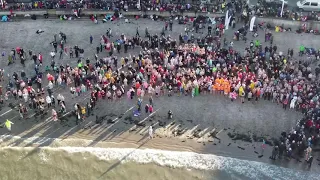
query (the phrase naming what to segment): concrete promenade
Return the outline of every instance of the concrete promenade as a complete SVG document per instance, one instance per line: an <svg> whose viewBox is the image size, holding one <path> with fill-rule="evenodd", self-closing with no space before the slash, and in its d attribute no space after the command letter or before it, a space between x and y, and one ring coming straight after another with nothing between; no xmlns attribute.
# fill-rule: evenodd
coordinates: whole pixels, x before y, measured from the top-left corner
<svg viewBox="0 0 320 180"><path fill-rule="evenodd" d="M308 29L320 29L320 21L309 21L305 22L289 20L285 19L277 18L273 18L257 17L256 19L256 23L264 22L269 23L273 26L279 25L280 26L290 27L294 30L300 28L305 24ZM155 15L165 17L170 17L172 14L173 16L180 15L186 15L191 17L195 17L200 15L204 16L215 17L220 17L225 15L221 13L219 13L197 12L197 13L189 11L190 12L185 12L182 14L179 12L175 12L170 13L170 12L149 11L145 12L139 11L130 11L126 12L120 12L122 13L124 17L140 15ZM14 14L19 17L27 15L32 15L41 16L45 14L48 14L49 16L72 15L74 11L70 10L59 10L54 9L50 10L46 10L24 11L13 11ZM83 10L81 14L85 16L92 15L90 14L102 15L111 14L115 13L112 11L94 10L90 10L86 9L88 10ZM0 16L7 15L11 14L10 13L9 11L0 11Z"/></svg>

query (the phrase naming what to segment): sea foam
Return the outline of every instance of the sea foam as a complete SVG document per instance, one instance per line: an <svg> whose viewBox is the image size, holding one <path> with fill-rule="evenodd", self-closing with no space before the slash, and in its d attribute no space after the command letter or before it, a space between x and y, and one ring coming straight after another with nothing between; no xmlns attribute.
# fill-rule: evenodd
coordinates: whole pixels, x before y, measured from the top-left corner
<svg viewBox="0 0 320 180"><path fill-rule="evenodd" d="M122 163L133 162L145 164L150 163L154 163L161 166L166 166L174 168L189 168L201 170L217 170L232 174L239 174L247 179L262 179L297 180L305 179L312 180L319 179L319 175L311 172L307 172L290 169L264 163L239 159L208 154L202 154L191 152L175 151L171 151L151 149L118 148L109 148L87 147L40 147L40 149L51 151L65 151L69 153L89 153L97 157L101 160L110 161L118 161ZM38 139L42 142L47 142L42 138L32 138L28 140L28 138L24 138L25 141L30 142L34 142ZM27 147L18 147L15 146L11 147L4 147L0 149L23 149ZM8 138L8 136L0 136L0 138ZM17 139L18 135L11 138ZM48 140L53 141L53 138ZM58 141L56 138L54 141Z"/></svg>

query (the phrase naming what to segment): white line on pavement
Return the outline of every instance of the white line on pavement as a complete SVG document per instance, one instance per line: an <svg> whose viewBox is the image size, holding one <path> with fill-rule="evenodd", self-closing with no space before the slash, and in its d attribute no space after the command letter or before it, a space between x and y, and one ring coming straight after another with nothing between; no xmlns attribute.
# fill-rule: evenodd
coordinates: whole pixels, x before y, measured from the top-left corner
<svg viewBox="0 0 320 180"><path fill-rule="evenodd" d="M0 116L1 117L6 114L12 111L12 109L9 110L2 114Z"/></svg>

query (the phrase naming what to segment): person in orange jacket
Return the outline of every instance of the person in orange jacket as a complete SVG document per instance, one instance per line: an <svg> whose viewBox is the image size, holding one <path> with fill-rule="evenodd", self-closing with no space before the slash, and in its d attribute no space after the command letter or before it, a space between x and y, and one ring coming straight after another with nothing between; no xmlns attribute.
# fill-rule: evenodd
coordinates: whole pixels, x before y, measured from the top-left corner
<svg viewBox="0 0 320 180"><path fill-rule="evenodd" d="M230 91L230 86L231 88L229 81L226 79L224 82L224 94L227 95L228 95Z"/></svg>
<svg viewBox="0 0 320 180"><path fill-rule="evenodd" d="M222 78L220 78L219 87L219 93L222 94L223 94L224 88L224 79Z"/></svg>
<svg viewBox="0 0 320 180"><path fill-rule="evenodd" d="M219 89L220 83L219 85L220 81L220 79L218 76L215 80L214 85L214 89L216 92L217 93L218 92L220 88Z"/></svg>

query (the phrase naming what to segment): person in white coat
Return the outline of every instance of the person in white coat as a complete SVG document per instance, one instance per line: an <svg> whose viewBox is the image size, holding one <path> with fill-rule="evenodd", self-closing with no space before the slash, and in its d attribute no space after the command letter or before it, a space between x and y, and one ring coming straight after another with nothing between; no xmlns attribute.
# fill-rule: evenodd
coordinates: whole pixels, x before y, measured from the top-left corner
<svg viewBox="0 0 320 180"><path fill-rule="evenodd" d="M54 85L53 84L50 80L48 84L48 89L52 90Z"/></svg>
<svg viewBox="0 0 320 180"><path fill-rule="evenodd" d="M62 102L64 103L65 99L63 95L59 94L58 94L57 98L58 102L59 105L61 101Z"/></svg>
<svg viewBox="0 0 320 180"><path fill-rule="evenodd" d="M149 138L152 139L153 139L153 128L154 127L150 126L148 131L149 135Z"/></svg>
<svg viewBox="0 0 320 180"><path fill-rule="evenodd" d="M48 108L50 108L52 104L52 100L50 96L48 96L50 95L46 96L46 101Z"/></svg>
<svg viewBox="0 0 320 180"><path fill-rule="evenodd" d="M23 95L23 97L26 104L29 98L29 96L27 92L24 92Z"/></svg>
<svg viewBox="0 0 320 180"><path fill-rule="evenodd" d="M297 96L294 96L291 101L290 104L290 109L294 109L296 104L297 98Z"/></svg>

